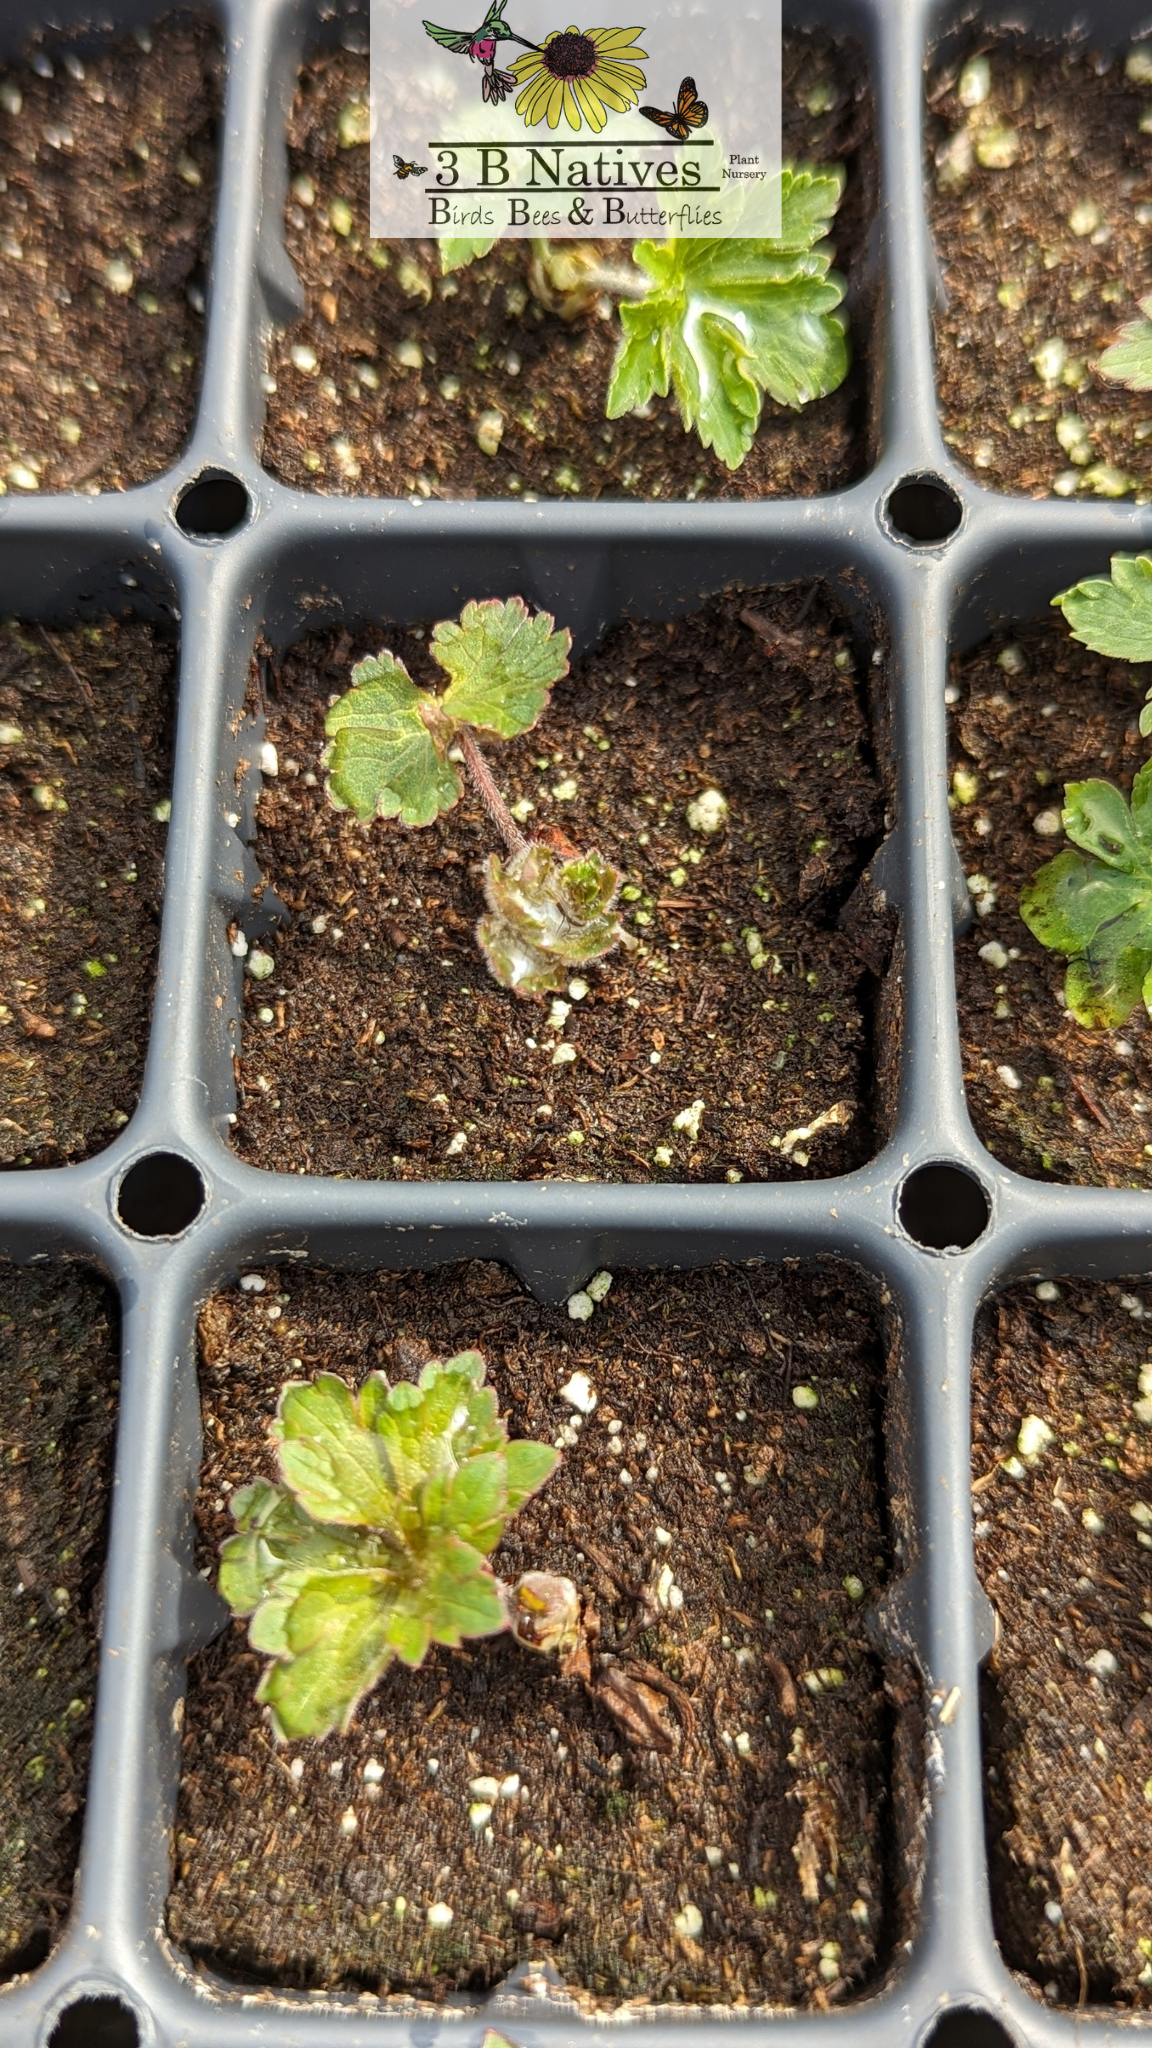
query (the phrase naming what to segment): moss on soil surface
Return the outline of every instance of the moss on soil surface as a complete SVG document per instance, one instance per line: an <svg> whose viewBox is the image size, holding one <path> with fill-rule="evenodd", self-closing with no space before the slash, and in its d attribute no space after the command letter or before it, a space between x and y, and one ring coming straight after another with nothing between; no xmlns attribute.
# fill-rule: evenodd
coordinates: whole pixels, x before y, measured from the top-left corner
<svg viewBox="0 0 1152 2048"><path fill-rule="evenodd" d="M289 191L285 233L287 250L304 284L308 311L273 343L268 366L279 388L269 401L264 440L264 463L288 483L325 492L460 498L518 495L659 498L803 496L839 487L863 472L871 456L866 361L859 360L840 389L797 415L767 399L760 431L740 470L732 472L682 428L674 400L653 400L650 416L605 420L603 405L619 336L618 320L591 313L570 325L536 305L529 288L529 243L504 242L489 257L443 279L436 242L372 243L368 235L368 147L339 147L340 108L367 98L368 58L334 50L316 54L302 72L289 130L291 176L305 183ZM854 348L864 359L870 318L863 256L876 203L871 87L862 51L820 35L789 34L785 41L783 125L788 160L845 165L849 180L830 238L850 282ZM505 429L495 458L480 452L476 419L490 409L502 414ZM425 360L421 370L400 366L395 349L416 340ZM331 226L335 199L351 208L352 231L340 235ZM604 243L609 261L629 260L629 243ZM310 350L316 367L302 371L291 358L298 348ZM446 398L441 387L446 376L459 380L459 394Z"/></svg>
<svg viewBox="0 0 1152 2048"><path fill-rule="evenodd" d="M221 95L221 62L217 34L202 17L168 15L150 30L93 44L86 36L82 60L71 39L52 32L41 41L39 59L51 68L44 77L28 62L2 67L6 93L0 114L0 400L6 453L0 475L9 489L120 489L144 481L170 465L190 433L199 382L204 326L186 294L206 273L216 181L215 130Z"/></svg>
<svg viewBox="0 0 1152 2048"><path fill-rule="evenodd" d="M1061 1280L1056 1301L1040 1301L1035 1286L1016 1286L984 1310L978 1326L973 1386L973 1457L978 1571L1001 1620L1000 1637L985 1683L986 1806L996 1931L1006 1960L1063 2004L1112 2000L1146 2009L1152 2002L1152 1761L1152 1569L1149 1434L1134 1414L1140 1375L1152 1356L1142 1283L1096 1285ZM1046 1422L1054 1438L1022 1477L1003 1472L1025 1415Z"/></svg>
<svg viewBox="0 0 1152 2048"><path fill-rule="evenodd" d="M103 1563L116 1408L118 1320L114 1298L104 1282L78 1269L31 1270L0 1268L0 1382L5 1414L0 1511L0 1978L34 1966L46 1955L70 1909L88 1767L97 1658L99 1581Z"/></svg>
<svg viewBox="0 0 1152 2048"><path fill-rule="evenodd" d="M105 620L98 625L50 631L8 620L0 628L0 958L0 1166L55 1165L86 1157L109 1142L136 1106L146 1053L162 899L165 828L151 813L170 788L170 693L174 650L145 623Z"/></svg>
<svg viewBox="0 0 1152 2048"><path fill-rule="evenodd" d="M422 684L441 683L421 633L382 627L309 636L286 655L269 708L281 773L261 794L257 851L264 875L298 915L274 941L275 979L247 986L237 1147L249 1160L274 1169L384 1178L782 1178L836 1173L866 1161L874 1148L869 1027L875 981L836 927L836 918L879 834L881 797L848 639L820 589L728 594L674 625L622 625L575 665L536 730L490 750L495 776L511 800L527 798L534 832L556 824L627 871L626 923L641 944L586 971L589 994L554 1024L548 1004L519 999L490 980L472 933L483 904L478 868L495 835L472 793L429 829L413 832L390 820L363 826L328 805L320 765L325 709L363 653L389 643ZM712 783L731 804L728 828L713 838L687 828L685 806ZM782 627L774 654L738 615L751 604ZM764 969L754 972L742 933L754 925L766 950ZM698 1133L672 1123L700 1101Z"/></svg>
<svg viewBox="0 0 1152 2048"><path fill-rule="evenodd" d="M948 299L935 316L938 392L947 441L984 484L1043 498L1055 487L1106 496L1152 492L1152 395L1129 391L1096 375L1090 366L1152 286L1148 255L1152 202L1152 134L1139 131L1149 92L1126 79L1122 54L1105 61L1084 45L1036 54L982 35L978 48L989 56L993 92L969 117L955 93L959 62L929 82L929 143L935 151L971 123L977 147L985 130L1012 130L1019 142L1018 159L1006 169L975 167L960 191L939 189L940 172L929 167L932 223ZM1044 344L1056 340L1065 344L1066 367L1047 384L1031 360ZM1061 430L1077 450L1075 459L1056 436L1060 419L1081 421L1084 432Z"/></svg>
<svg viewBox="0 0 1152 2048"><path fill-rule="evenodd" d="M1118 1031L1088 1032L1062 1010L1065 960L1039 946L1017 914L1022 886L1064 845L1059 819L1064 783L1101 775L1128 790L1149 749L1136 724L1152 668L1105 660L1074 642L1059 616L997 636L952 663L951 680L960 697L951 712L951 769L978 778L974 799L953 809L953 827L964 871L992 883L995 903L957 945L957 968L962 1046L970 1109L980 1137L1005 1164L1033 1177L1106 1186L1152 1187L1152 1025L1141 1003ZM1005 647L1015 665L1010 671L998 664ZM990 961L979 956L987 946L1000 947Z"/></svg>
<svg viewBox="0 0 1152 2048"><path fill-rule="evenodd" d="M502 1638L432 1655L416 1675L394 1668L363 1704L350 1735L276 1750L252 1695L260 1667L239 1621L191 1666L169 1932L201 1962L228 1975L292 1985L440 1997L457 1986L482 1994L523 1957L546 1955L583 2000L829 2004L874 1981L907 1925L897 1848L919 1783L911 1682L879 1667L862 1622L890 1567L879 1453L885 1370L878 1323L863 1284L844 1268L720 1268L696 1275L620 1275L590 1324L539 1304L501 1267L474 1263L430 1274L350 1276L269 1269L265 1296L230 1288L207 1303L200 1326L206 1455L197 1505L200 1564L215 1564L233 1486L273 1467L265 1432L283 1379L334 1369L357 1384L371 1368L411 1378L426 1355L478 1345L513 1433L567 1442L561 1469L514 1523L492 1561L502 1575L537 1568L569 1573L595 1598L606 1648L638 1615L627 1587L670 1563L684 1606L639 1634L631 1652L683 1689L689 1707L663 1700L672 1754L630 1748L611 1716L550 1664ZM490 1837L469 1825L471 1778L519 1776L519 1793L495 1801ZM579 1432L558 1390L577 1367L592 1378L600 1405ZM819 1409L801 1415L788 1393L801 1380L818 1389ZM455 1913L446 1933L427 1929L427 1907L441 1901ZM699 1938L676 1932L675 1919L691 1903L700 1913ZM363 1774L373 1759L384 1773L377 1788Z"/></svg>

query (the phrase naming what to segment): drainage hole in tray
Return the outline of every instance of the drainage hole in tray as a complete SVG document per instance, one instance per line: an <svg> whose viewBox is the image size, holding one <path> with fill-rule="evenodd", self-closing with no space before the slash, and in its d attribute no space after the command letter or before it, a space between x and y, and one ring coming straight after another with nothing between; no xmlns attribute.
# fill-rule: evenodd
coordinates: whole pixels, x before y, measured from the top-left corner
<svg viewBox="0 0 1152 2048"><path fill-rule="evenodd" d="M244 523L250 508L248 493L239 480L225 472L201 477L184 491L179 500L175 515L177 523L184 532L197 537L221 537L233 533Z"/></svg>
<svg viewBox="0 0 1152 2048"><path fill-rule="evenodd" d="M907 477L892 490L886 502L886 516L891 527L900 537L920 546L937 544L949 538L960 525L963 507L956 493L939 478L929 475Z"/></svg>
<svg viewBox="0 0 1152 2048"><path fill-rule="evenodd" d="M998 2021L988 2014L971 2009L954 2009L942 2016L923 2039L922 2048L1014 2048L1013 2038Z"/></svg>
<svg viewBox="0 0 1152 2048"><path fill-rule="evenodd" d="M117 1195L117 1213L124 1226L137 1235L147 1237L172 1237L184 1231L199 1215L205 1201L205 1189L200 1173L189 1160L176 1153L157 1152L138 1160L124 1175Z"/></svg>
<svg viewBox="0 0 1152 2048"><path fill-rule="evenodd" d="M988 1199L979 1182L970 1173L946 1163L933 1163L914 1170L904 1182L899 1195L899 1218L905 1230L915 1243L926 1249L940 1251L965 1250L980 1237L988 1225L990 1214Z"/></svg>
<svg viewBox="0 0 1152 2048"><path fill-rule="evenodd" d="M90 1996L76 2001L62 2013L49 2038L48 2048L137 2048L139 2034L134 2014L114 1996Z"/></svg>

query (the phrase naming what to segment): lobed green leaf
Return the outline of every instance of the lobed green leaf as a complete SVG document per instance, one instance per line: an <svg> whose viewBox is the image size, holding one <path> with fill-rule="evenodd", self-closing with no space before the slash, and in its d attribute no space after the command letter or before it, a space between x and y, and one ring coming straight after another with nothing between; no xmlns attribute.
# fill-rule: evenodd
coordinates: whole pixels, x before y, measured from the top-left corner
<svg viewBox="0 0 1152 2048"><path fill-rule="evenodd" d="M270 1707L276 1734L285 1739L324 1735L336 1727L346 1733L358 1702L379 1679L395 1651L388 1637L393 1607L386 1581L373 1574L351 1572L308 1581L293 1601L283 1624L284 1653L266 1671L255 1696Z"/></svg>
<svg viewBox="0 0 1152 2048"><path fill-rule="evenodd" d="M396 1482L381 1435L364 1427L356 1401L344 1380L325 1372L311 1382L288 1382L282 1390L273 1435L278 1444L282 1474L306 1513L319 1522L352 1524L390 1531L396 1527Z"/></svg>
<svg viewBox="0 0 1152 2048"><path fill-rule="evenodd" d="M508 1505L504 1455L498 1452L475 1455L452 1474L443 1488L437 1521L440 1527L453 1532L479 1553L486 1555L500 1539L507 1519Z"/></svg>
<svg viewBox="0 0 1152 2048"><path fill-rule="evenodd" d="M318 1522L312 1518L286 1489L263 1480L232 1495L231 1509L239 1530L222 1545L219 1589L235 1614L247 1614L257 1608L272 1586L281 1584L286 1568L339 1569L359 1563L376 1564L382 1548L374 1537L366 1537L361 1531Z"/></svg>
<svg viewBox="0 0 1152 2048"><path fill-rule="evenodd" d="M613 418L673 389L684 423L731 468L739 467L757 430L764 392L795 410L835 389L846 375L850 359L846 319L839 311L845 287L823 242L843 192L843 172L784 169L782 176L782 233L780 239L675 240L637 243L634 258L652 280L646 299L619 307L624 336L609 385L607 415Z"/></svg>
<svg viewBox="0 0 1152 2048"><path fill-rule="evenodd" d="M1152 661L1152 554L1128 555L1117 554L1111 558L1111 576L1088 578L1056 596L1051 602L1062 609L1075 639L1099 654L1132 662Z"/></svg>
<svg viewBox="0 0 1152 2048"><path fill-rule="evenodd" d="M451 679L440 704L453 721L470 725L503 739L531 729L547 705L552 684L567 673L571 636L566 629L555 633L553 617L546 613L531 614L520 598L467 603L458 623L449 621L435 625L429 652Z"/></svg>
<svg viewBox="0 0 1152 2048"><path fill-rule="evenodd" d="M1065 1001L1078 1022L1091 1030L1122 1026L1147 986L1152 963L1152 766L1149 762L1135 779L1131 806L1113 785L1097 780L1066 786L1063 819L1065 830L1082 852L1063 851L1038 871L1021 893L1020 916L1042 945L1070 956L1065 981Z"/></svg>
<svg viewBox="0 0 1152 2048"><path fill-rule="evenodd" d="M1075 844L1107 865L1122 870L1131 875L1138 873L1152 848L1142 843L1138 820L1119 789L1100 778L1065 785L1062 821L1067 835ZM1139 816L1147 824L1146 809Z"/></svg>
<svg viewBox="0 0 1152 2048"><path fill-rule="evenodd" d="M448 1647L458 1647L462 1640L501 1632L508 1624L494 1577L476 1550L450 1531L438 1535L433 1546L428 1590L433 1639Z"/></svg>
<svg viewBox="0 0 1152 2048"><path fill-rule="evenodd" d="M479 1354L471 1352L443 1363L435 1361L424 1368L418 1387L404 1381L391 1388L383 1405L375 1410L372 1427L386 1449L396 1488L401 1497L412 1499L421 1483L435 1473L451 1473L459 1462L482 1451L502 1448L507 1434L497 1415L494 1394L477 1383L485 1368Z"/></svg>
<svg viewBox="0 0 1152 2048"><path fill-rule="evenodd" d="M327 755L329 795L338 808L352 809L360 819L398 816L406 826L425 826L457 803L463 786L455 767L442 756L423 713L437 723L437 700L416 688L403 666L386 650L357 664L352 673L352 688L329 709L324 727L332 743Z"/></svg>

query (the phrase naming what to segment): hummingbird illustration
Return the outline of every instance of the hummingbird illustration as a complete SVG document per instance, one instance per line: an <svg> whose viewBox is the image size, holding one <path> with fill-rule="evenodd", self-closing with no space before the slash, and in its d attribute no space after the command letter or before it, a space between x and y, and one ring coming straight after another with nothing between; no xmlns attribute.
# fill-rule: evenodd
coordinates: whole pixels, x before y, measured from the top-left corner
<svg viewBox="0 0 1152 2048"><path fill-rule="evenodd" d="M429 21L422 23L429 36L443 48L454 54L468 55L470 61L479 62L484 74L482 90L484 101L499 105L518 83L513 74L498 68L495 61L498 42L508 39L529 49L539 48L510 28L503 19L507 0L491 0L486 16L476 31L461 31L441 27Z"/></svg>

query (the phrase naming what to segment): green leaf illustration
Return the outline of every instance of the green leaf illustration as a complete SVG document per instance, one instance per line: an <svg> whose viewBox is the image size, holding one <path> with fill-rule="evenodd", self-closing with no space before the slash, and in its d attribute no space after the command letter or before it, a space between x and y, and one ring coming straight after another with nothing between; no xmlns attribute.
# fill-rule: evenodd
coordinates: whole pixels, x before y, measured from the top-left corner
<svg viewBox="0 0 1152 2048"><path fill-rule="evenodd" d="M1038 871L1021 894L1020 915L1041 944L1069 956L1064 998L1077 1021L1091 1030L1122 1026L1143 992L1147 1004L1152 988L1152 761L1136 775L1130 806L1116 787L1098 779L1065 787L1064 829L1082 852L1064 851Z"/></svg>
<svg viewBox="0 0 1152 2048"><path fill-rule="evenodd" d="M362 819L397 816L408 826L426 826L458 801L462 786L458 773L436 745L422 709L436 722L436 699L417 689L404 668L387 650L361 661L352 672L353 687L328 711L324 729L333 743L327 757L329 794L336 806L352 810Z"/></svg>
<svg viewBox="0 0 1152 2048"><path fill-rule="evenodd" d="M633 254L653 282L644 300L619 306L624 336L608 392L607 415L614 418L672 389L685 424L732 469L739 467L755 435L764 393L796 409L835 389L846 375L850 359L846 319L838 310L844 295L844 281L831 268L831 253L823 241L843 193L843 172L784 169L782 188L782 233L780 239L680 240L637 243Z"/></svg>
<svg viewBox="0 0 1152 2048"><path fill-rule="evenodd" d="M554 619L547 613L530 614L520 597L467 603L458 622L442 622L434 627L430 652L452 680L440 701L447 716L500 738L508 738L532 728L547 705L552 684L568 672L569 631L553 632Z"/></svg>
<svg viewBox="0 0 1152 2048"><path fill-rule="evenodd" d="M1152 660L1152 554L1128 555L1116 554L1111 559L1111 578L1092 577L1057 595L1051 602L1063 610L1074 638L1098 654L1133 662Z"/></svg>
<svg viewBox="0 0 1152 2048"><path fill-rule="evenodd" d="M470 1351L425 1365L417 1385L371 1374L356 1394L334 1373L284 1385L273 1430L284 1484L259 1479L232 1496L236 1532L222 1547L219 1586L234 1613L251 1616L248 1635L253 1648L272 1658L256 1696L269 1706L277 1732L289 1738L347 1728L357 1703L394 1658L418 1666L433 1641L456 1647L466 1637L497 1632L508 1622L486 1555L497 1545L511 1516L554 1470L559 1454L545 1444L510 1443L479 1353Z"/></svg>
<svg viewBox="0 0 1152 2048"><path fill-rule="evenodd" d="M1111 380L1118 382L1135 391L1152 391L1152 293L1139 301L1142 317L1127 323L1122 327L1116 341L1102 353L1097 364L1098 373Z"/></svg>

